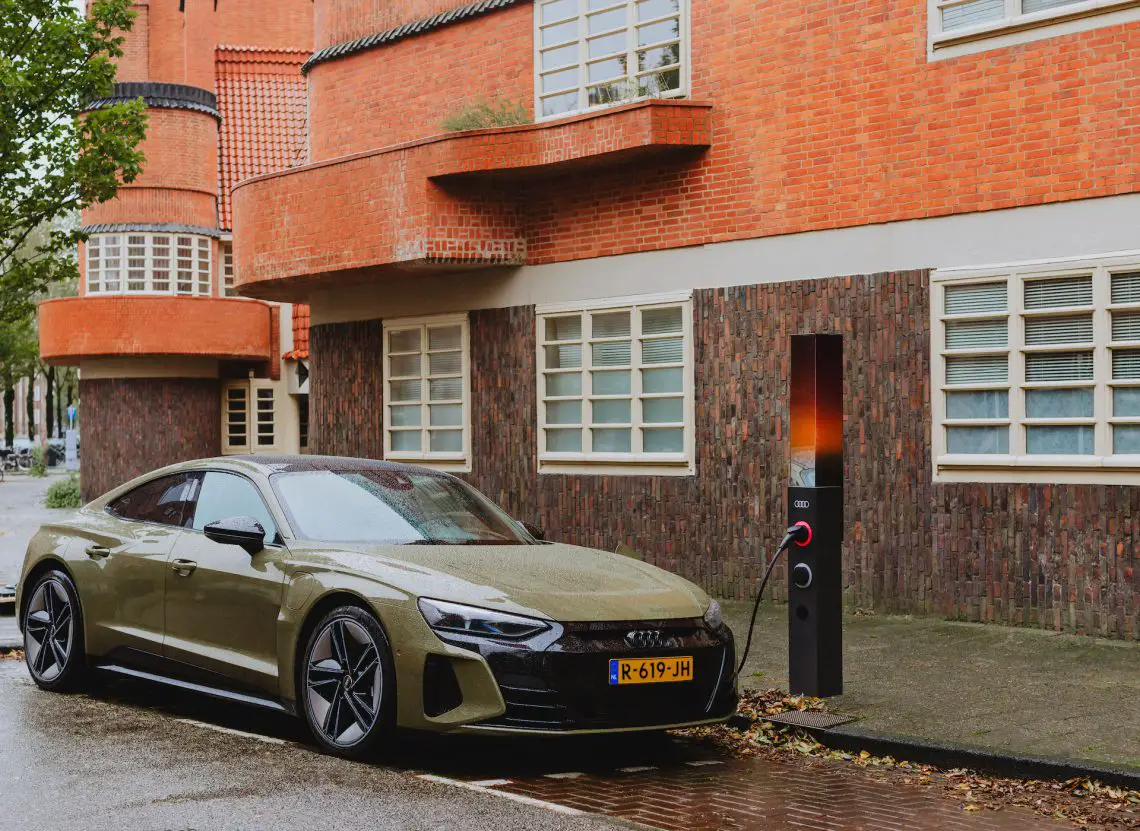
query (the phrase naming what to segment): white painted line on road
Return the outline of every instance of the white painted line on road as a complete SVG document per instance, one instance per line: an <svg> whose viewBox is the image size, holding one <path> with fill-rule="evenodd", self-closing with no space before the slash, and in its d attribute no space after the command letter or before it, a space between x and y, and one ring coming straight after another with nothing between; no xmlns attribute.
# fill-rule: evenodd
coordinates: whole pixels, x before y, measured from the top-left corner
<svg viewBox="0 0 1140 831"><path fill-rule="evenodd" d="M565 772L563 773L545 774L544 777L554 779L576 779L586 774L579 772Z"/></svg>
<svg viewBox="0 0 1140 831"><path fill-rule="evenodd" d="M439 784L444 784L499 797L520 803L543 808L558 813L568 815L581 815L585 813L577 809L529 797L478 785L477 784L430 774L422 774L417 777L422 780Z"/></svg>
<svg viewBox="0 0 1140 831"><path fill-rule="evenodd" d="M513 780L507 779L489 779L485 780L473 781L471 784L477 785L483 787L494 787L511 784Z"/></svg>
<svg viewBox="0 0 1140 831"><path fill-rule="evenodd" d="M686 762L687 765L695 767L718 765L724 764L722 761L714 760L698 760L696 761L690 761Z"/></svg>
<svg viewBox="0 0 1140 831"><path fill-rule="evenodd" d="M658 769L656 766L631 766L618 769L619 772L626 773L637 773L650 771Z"/></svg>
<svg viewBox="0 0 1140 831"><path fill-rule="evenodd" d="M189 719L175 719L182 723L215 731L220 733L239 736L254 739L263 742L273 744L283 745L289 743L285 740L268 736L247 732Z"/></svg>

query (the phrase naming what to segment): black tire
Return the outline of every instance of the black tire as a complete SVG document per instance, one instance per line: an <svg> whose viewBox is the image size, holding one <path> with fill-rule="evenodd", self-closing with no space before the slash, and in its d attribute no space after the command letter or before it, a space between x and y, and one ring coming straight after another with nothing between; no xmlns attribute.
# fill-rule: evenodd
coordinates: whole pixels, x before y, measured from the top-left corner
<svg viewBox="0 0 1140 831"><path fill-rule="evenodd" d="M68 574L60 569L54 569L42 575L30 590L23 615L23 627L26 665L34 682L42 689L54 692L70 692L85 689L89 678L86 658L83 619L78 592Z"/></svg>
<svg viewBox="0 0 1140 831"><path fill-rule="evenodd" d="M390 644L382 626L371 613L357 606L342 606L331 611L318 622L309 637L298 665L297 678L298 709L318 745L327 753L345 758L362 759L375 755L391 737L395 729L396 684Z"/></svg>

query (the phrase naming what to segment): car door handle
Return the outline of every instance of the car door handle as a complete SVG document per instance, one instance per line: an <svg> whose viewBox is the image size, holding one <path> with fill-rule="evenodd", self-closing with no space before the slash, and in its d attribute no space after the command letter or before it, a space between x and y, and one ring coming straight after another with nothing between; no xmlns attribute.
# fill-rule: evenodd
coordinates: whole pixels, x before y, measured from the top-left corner
<svg viewBox="0 0 1140 831"><path fill-rule="evenodd" d="M110 553L110 549L107 547L93 544L86 547L85 554L93 559L98 559L108 557Z"/></svg>
<svg viewBox="0 0 1140 831"><path fill-rule="evenodd" d="M180 576L187 577L191 575L197 567L197 563L193 561L182 559L177 559L172 562L172 570Z"/></svg>

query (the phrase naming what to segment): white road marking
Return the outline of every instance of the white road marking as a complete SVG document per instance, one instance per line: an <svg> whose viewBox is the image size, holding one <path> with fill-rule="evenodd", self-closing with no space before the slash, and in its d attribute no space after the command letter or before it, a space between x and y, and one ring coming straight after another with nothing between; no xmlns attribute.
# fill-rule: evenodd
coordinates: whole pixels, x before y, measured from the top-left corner
<svg viewBox="0 0 1140 831"><path fill-rule="evenodd" d="M714 760L698 760L696 761L690 761L686 762L687 765L695 767L718 765L724 764L722 761Z"/></svg>
<svg viewBox="0 0 1140 831"><path fill-rule="evenodd" d="M176 721L186 724L211 730L221 733L249 738L266 743L282 745L289 743L282 739L238 730L224 727L204 722L188 719L176 719Z"/></svg>
<svg viewBox="0 0 1140 831"><path fill-rule="evenodd" d="M543 778L560 779L575 779L585 775L580 772L562 772L564 773L545 774Z"/></svg>
<svg viewBox="0 0 1140 831"><path fill-rule="evenodd" d="M482 787L494 787L511 784L513 780L507 779L489 779L487 780L481 780L470 783Z"/></svg>
<svg viewBox="0 0 1140 831"><path fill-rule="evenodd" d="M430 774L422 774L417 777L422 780L439 784L444 784L499 797L524 804L543 808L558 813L568 815L581 815L585 813L577 809L525 796L481 786L477 784Z"/></svg>
<svg viewBox="0 0 1140 831"><path fill-rule="evenodd" d="M658 769L656 766L633 766L617 769L623 773L637 773L649 771Z"/></svg>

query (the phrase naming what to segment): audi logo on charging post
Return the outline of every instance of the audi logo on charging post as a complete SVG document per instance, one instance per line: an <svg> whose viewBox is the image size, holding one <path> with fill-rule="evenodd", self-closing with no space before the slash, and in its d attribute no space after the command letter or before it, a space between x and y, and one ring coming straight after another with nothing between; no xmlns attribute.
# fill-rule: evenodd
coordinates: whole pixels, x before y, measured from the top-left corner
<svg viewBox="0 0 1140 831"><path fill-rule="evenodd" d="M807 500L797 500L793 502L793 507L799 509L806 509L810 508L810 502Z"/></svg>

